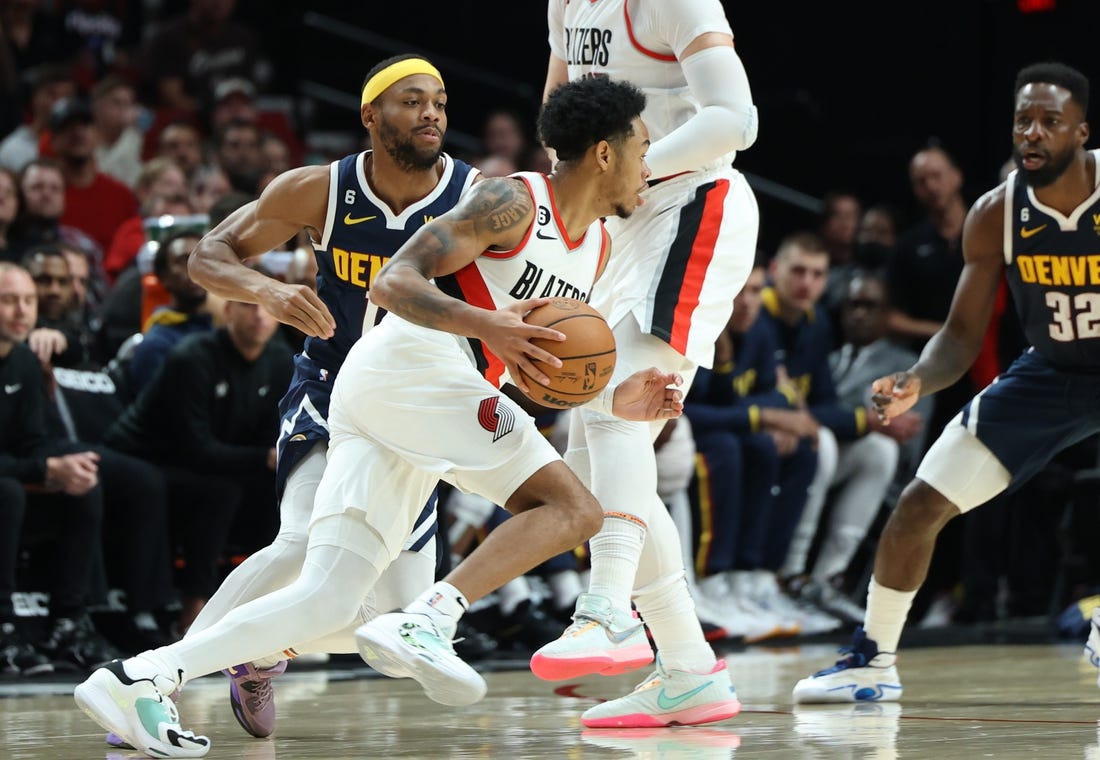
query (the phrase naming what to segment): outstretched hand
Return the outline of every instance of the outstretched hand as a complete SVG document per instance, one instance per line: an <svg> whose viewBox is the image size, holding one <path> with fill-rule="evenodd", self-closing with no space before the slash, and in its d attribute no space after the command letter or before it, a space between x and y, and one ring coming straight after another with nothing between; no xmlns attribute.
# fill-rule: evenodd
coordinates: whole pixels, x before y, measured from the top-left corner
<svg viewBox="0 0 1100 760"><path fill-rule="evenodd" d="M878 378L872 384L872 405L880 421L888 426L890 420L906 412L914 406L920 398L921 379L907 370Z"/></svg>
<svg viewBox="0 0 1100 760"><path fill-rule="evenodd" d="M614 415L627 420L640 421L666 420L680 417L683 412L682 392L677 388L668 386L680 386L684 382L680 373L667 373L652 367L634 373L616 387L614 393L612 410Z"/></svg>

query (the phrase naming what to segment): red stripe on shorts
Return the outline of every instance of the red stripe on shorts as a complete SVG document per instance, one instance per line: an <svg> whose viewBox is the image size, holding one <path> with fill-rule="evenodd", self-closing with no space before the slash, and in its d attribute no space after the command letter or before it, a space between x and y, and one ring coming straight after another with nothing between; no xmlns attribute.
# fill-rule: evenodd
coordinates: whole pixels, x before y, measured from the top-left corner
<svg viewBox="0 0 1100 760"><path fill-rule="evenodd" d="M729 190L729 180L719 180L706 194L701 220L692 245L673 316L669 342L672 347L682 354L686 352L693 313L699 304L700 295L708 268L713 259L716 242L721 225L725 200Z"/></svg>

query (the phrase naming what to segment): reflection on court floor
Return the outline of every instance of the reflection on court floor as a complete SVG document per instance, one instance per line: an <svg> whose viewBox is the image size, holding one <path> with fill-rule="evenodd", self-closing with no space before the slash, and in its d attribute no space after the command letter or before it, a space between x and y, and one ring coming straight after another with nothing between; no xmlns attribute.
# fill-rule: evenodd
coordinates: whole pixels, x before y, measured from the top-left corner
<svg viewBox="0 0 1100 760"><path fill-rule="evenodd" d="M1083 662L1078 645L924 647L904 652L898 666L906 690L903 703L807 706L790 704L790 689L798 679L829 664L836 656L833 646L754 648L726 656L744 708L737 718L712 726L659 729L583 729L578 716L595 701L621 695L646 676L645 672L555 684L541 681L520 667L486 672L490 692L482 702L466 708L447 708L427 700L414 682L386 679L355 663L328 669L291 669L275 682L280 721L275 736L262 741L243 734L228 709L226 680L219 674L191 682L178 702L185 725L212 738L211 758L306 760L314 758L484 758L516 760L531 758L638 758L646 760L723 760L729 758L772 758L882 760L913 758L972 760L985 757L1100 760L1097 724L1100 702L1095 670ZM0 757L12 760L66 760L140 757L105 745L103 732L75 706L70 693L75 682L0 681Z"/></svg>

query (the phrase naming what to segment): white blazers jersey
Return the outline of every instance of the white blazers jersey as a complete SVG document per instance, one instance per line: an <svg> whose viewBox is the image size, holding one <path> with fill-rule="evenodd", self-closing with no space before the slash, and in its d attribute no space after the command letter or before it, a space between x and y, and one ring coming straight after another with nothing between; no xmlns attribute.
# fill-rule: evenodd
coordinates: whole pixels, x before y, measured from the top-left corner
<svg viewBox="0 0 1100 760"><path fill-rule="evenodd" d="M647 106L642 115L654 143L686 121L699 110L676 58L699 34L710 32L733 34L719 0L550 0L548 8L549 42L552 53L568 63L568 80L594 75L632 82L647 95Z"/></svg>
<svg viewBox="0 0 1100 760"><path fill-rule="evenodd" d="M601 219L594 221L579 240L570 239L559 214L548 177L538 172L523 172L512 175L525 183L534 202L536 218L517 248L506 251L486 250L479 258L452 274L435 279L435 284L448 295L478 307L494 310L522 300L541 297L567 297L589 302L594 282L605 266L610 250L610 241ZM412 324L390 313L376 329L397 329L436 342L441 335L460 341L467 356L485 379L498 388L508 380L503 362L478 340L454 335Z"/></svg>

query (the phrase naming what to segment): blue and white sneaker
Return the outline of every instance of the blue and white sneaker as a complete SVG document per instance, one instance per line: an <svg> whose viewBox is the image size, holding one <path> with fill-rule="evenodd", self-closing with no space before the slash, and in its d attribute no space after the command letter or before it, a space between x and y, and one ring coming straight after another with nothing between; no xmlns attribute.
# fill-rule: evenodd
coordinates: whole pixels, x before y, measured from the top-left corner
<svg viewBox="0 0 1100 760"><path fill-rule="evenodd" d="M846 655L833 666L799 681L793 689L793 701L797 704L868 702L899 702L903 690L895 664L897 659L896 654L879 652L876 642L868 638L861 626L856 628L851 645L838 651Z"/></svg>

